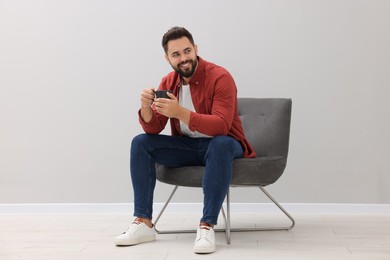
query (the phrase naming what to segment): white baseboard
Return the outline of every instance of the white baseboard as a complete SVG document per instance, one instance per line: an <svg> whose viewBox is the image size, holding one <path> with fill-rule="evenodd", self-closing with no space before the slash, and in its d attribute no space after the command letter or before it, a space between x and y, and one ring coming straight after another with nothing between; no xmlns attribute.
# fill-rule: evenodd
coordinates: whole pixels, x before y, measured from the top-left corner
<svg viewBox="0 0 390 260"><path fill-rule="evenodd" d="M111 213L128 214L133 212L133 203L43 203L41 204L0 204L0 214L9 214L52 213L56 214L63 213ZM280 203L290 214L380 214L390 214L390 204L333 204L311 203ZM279 209L272 203L231 203L231 214L246 214L279 213ZM203 207L202 203L170 203L166 210L166 213L189 213L189 214L201 212ZM155 215L163 208L163 203L154 203L154 209Z"/></svg>

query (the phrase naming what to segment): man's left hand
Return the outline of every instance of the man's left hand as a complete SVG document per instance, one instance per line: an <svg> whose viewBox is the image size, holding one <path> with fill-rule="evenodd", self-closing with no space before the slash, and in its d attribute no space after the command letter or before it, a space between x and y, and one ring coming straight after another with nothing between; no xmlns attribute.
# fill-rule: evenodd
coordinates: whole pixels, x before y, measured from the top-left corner
<svg viewBox="0 0 390 260"><path fill-rule="evenodd" d="M169 117L173 117L173 118L177 117L177 113L178 114L181 107L178 102L177 98L171 93L167 92L167 94L170 98L171 99L163 98L159 98L155 99L154 103L156 107L157 112L158 112L163 115Z"/></svg>

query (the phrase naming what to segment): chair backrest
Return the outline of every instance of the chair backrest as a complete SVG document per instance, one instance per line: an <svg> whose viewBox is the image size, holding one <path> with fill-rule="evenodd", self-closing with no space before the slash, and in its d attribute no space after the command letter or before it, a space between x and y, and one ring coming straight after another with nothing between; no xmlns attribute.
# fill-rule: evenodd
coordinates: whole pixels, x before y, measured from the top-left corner
<svg viewBox="0 0 390 260"><path fill-rule="evenodd" d="M257 153L257 157L280 156L287 158L289 145L289 139L292 103L291 99L271 98L238 98L238 111L244 130L246 137Z"/></svg>

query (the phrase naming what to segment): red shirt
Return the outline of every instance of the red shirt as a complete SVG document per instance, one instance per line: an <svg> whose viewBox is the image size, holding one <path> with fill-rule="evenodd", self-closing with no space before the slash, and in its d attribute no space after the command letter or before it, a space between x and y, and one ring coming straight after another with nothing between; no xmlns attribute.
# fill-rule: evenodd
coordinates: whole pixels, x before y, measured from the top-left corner
<svg viewBox="0 0 390 260"><path fill-rule="evenodd" d="M189 83L193 104L196 112L191 112L190 116L189 127L190 131L197 131L206 135L212 136L225 135L231 136L240 142L243 148L243 157L255 157L256 153L246 139L238 113L237 98L237 89L234 80L230 74L226 69L204 60L198 57L198 66L194 74ZM159 134L165 127L169 118L158 113L153 105L153 115L151 121L147 123L141 118L139 109L139 121L145 132L149 134ZM178 98L179 89L181 86L181 79L179 74L175 72L171 72L161 80L159 90L172 90L174 95ZM170 118L171 130L173 136L182 136L179 120L175 118Z"/></svg>

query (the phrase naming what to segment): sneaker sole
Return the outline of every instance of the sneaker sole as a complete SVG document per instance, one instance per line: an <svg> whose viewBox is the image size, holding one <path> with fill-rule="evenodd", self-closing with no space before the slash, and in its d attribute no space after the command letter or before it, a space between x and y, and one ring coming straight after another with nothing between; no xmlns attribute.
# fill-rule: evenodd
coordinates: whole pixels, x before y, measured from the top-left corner
<svg viewBox="0 0 390 260"><path fill-rule="evenodd" d="M156 240L155 236L151 236L149 237L145 237L141 239L131 240L121 240L115 241L115 244L118 246L127 246L136 245L142 243L155 241Z"/></svg>
<svg viewBox="0 0 390 260"><path fill-rule="evenodd" d="M194 253L201 254L206 254L215 252L216 248L214 247L212 248L194 248Z"/></svg>

